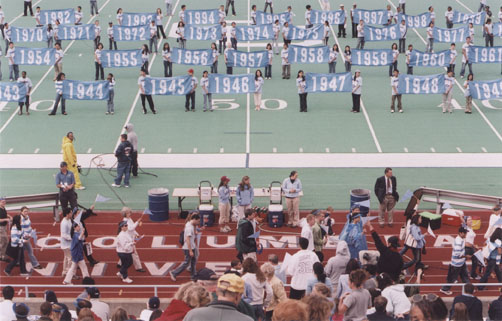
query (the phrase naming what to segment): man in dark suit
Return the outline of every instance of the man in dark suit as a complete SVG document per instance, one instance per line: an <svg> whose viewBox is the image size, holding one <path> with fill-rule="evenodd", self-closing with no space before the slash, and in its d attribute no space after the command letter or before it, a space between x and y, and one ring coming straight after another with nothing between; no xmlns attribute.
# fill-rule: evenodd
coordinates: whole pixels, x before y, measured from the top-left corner
<svg viewBox="0 0 502 321"><path fill-rule="evenodd" d="M450 312L450 320L452 319L455 305L457 303L463 303L466 305L469 315L469 321L478 321L483 320L482 311L483 306L481 301L473 295L475 288L473 284L469 283L464 286L464 293L461 295L455 297Z"/></svg>
<svg viewBox="0 0 502 321"><path fill-rule="evenodd" d="M375 184L374 191L378 199L380 204L379 209L379 221L380 227L384 227L385 223L385 212L389 213L388 214L388 224L391 228L393 224L393 218L394 208L399 199L399 195L397 192L397 182L396 178L392 175L392 168L385 168L385 175L378 178Z"/></svg>

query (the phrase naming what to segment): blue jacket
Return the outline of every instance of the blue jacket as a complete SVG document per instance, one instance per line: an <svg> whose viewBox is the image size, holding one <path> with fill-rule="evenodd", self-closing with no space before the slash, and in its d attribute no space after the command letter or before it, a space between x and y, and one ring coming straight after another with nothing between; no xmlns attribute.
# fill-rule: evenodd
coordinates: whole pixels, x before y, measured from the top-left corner
<svg viewBox="0 0 502 321"><path fill-rule="evenodd" d="M122 141L118 147L115 152L115 156L117 157L118 162L130 162L131 158L131 154L133 150L133 148L130 142L128 141Z"/></svg>
<svg viewBox="0 0 502 321"><path fill-rule="evenodd" d="M240 186L238 186L236 192L236 196L238 204L238 205L242 206L251 205L253 201L254 197L254 190L252 186L246 187L248 186L245 186L243 191L241 191Z"/></svg>
<svg viewBox="0 0 502 321"><path fill-rule="evenodd" d="M84 260L83 255L83 240L80 240L80 233L75 232L72 238L71 247L71 253L72 261L74 262L78 262Z"/></svg>

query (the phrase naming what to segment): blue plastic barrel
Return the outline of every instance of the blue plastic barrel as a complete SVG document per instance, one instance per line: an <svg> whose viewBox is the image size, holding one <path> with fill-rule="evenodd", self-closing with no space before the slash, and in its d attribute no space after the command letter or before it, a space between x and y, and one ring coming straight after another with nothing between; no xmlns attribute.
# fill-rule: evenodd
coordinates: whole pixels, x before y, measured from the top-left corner
<svg viewBox="0 0 502 321"><path fill-rule="evenodd" d="M149 210L153 213L150 216L150 220L157 222L164 221L169 219L169 190L165 188L154 188L149 190L148 191Z"/></svg>
<svg viewBox="0 0 502 321"><path fill-rule="evenodd" d="M352 189L350 193L350 209L356 203L361 203L363 202L368 203L367 206L361 204L357 204L360 206L360 210L361 216L366 217L369 212L370 208L369 207L369 203L371 191L367 189Z"/></svg>

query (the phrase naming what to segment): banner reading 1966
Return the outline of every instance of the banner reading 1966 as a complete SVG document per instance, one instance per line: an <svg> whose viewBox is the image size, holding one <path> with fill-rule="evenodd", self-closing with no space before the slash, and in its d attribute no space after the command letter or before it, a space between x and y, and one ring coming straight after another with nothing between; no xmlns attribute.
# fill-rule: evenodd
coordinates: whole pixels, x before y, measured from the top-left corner
<svg viewBox="0 0 502 321"><path fill-rule="evenodd" d="M310 93L319 92L352 92L351 72L346 72L348 73L330 74L306 73L306 91Z"/></svg>

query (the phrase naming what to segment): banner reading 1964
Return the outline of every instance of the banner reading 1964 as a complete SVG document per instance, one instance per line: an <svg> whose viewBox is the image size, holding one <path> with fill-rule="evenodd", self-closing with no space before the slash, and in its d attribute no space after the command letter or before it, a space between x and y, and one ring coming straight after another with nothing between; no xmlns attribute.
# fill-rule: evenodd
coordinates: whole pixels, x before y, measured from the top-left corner
<svg viewBox="0 0 502 321"><path fill-rule="evenodd" d="M330 74L306 73L306 91L310 93L319 92L352 92L351 72L346 72L348 73Z"/></svg>

